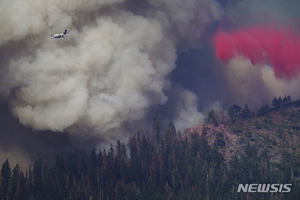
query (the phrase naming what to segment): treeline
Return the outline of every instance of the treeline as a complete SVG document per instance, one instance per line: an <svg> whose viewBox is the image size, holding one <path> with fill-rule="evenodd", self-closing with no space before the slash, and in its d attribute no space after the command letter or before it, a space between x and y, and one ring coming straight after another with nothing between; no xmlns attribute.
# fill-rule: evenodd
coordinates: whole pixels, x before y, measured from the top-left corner
<svg viewBox="0 0 300 200"><path fill-rule="evenodd" d="M259 156L254 147L247 143L242 157L235 156L226 164L224 158L218 151L224 144L224 135L220 133L216 134L216 140L212 147L208 145L205 130L201 135L197 133L182 136L180 132L176 133L175 125L171 122L166 130L162 130L159 121L155 119L153 127L153 133L146 133L142 131L130 137L127 145L118 141L115 147L111 145L110 149L97 152L93 149L89 154L75 149L65 155L57 155L55 163L49 166L43 164L41 159L35 161L33 166L23 173L17 164L11 171L8 159L3 163L1 171L0 200L92 200L105 200L110 199L139 200L182 199L186 200L193 199L218 199L222 200L229 199L271 199L275 198L282 199L300 199L299 174L299 158L288 152L283 152L283 159L281 164L270 163L266 151ZM275 193L237 193L237 186L241 183L293 183L292 192L287 194Z"/></svg>
<svg viewBox="0 0 300 200"><path fill-rule="evenodd" d="M256 114L254 110L250 110L249 106L246 103L243 109L241 106L235 104L235 105L229 107L227 111L227 116L222 110L220 111L216 111L212 109L209 111L208 116L205 121L211 123L212 123L216 126L223 123L224 124L230 122L234 123L239 119L244 119L258 117L269 116L272 110L273 111L279 111L280 116L286 116L287 114L285 110L285 107L289 105L292 106L298 106L300 105L296 103L292 104L292 100L289 94L287 97L286 94L284 98L279 97L279 98L274 97L271 107L270 108L267 104L263 106L258 109L257 113Z"/></svg>

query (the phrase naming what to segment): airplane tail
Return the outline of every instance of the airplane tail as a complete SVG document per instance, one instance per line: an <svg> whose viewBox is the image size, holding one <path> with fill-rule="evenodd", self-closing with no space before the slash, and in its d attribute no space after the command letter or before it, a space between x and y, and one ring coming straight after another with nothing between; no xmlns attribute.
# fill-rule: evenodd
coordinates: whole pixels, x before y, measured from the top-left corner
<svg viewBox="0 0 300 200"><path fill-rule="evenodd" d="M66 35L67 31L67 30L66 28L63 34Z"/></svg>

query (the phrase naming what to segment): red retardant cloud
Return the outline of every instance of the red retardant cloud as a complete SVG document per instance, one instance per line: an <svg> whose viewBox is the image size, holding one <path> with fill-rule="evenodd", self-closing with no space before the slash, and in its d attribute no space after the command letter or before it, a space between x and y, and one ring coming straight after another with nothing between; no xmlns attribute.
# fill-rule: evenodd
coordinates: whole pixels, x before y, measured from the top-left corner
<svg viewBox="0 0 300 200"><path fill-rule="evenodd" d="M300 67L300 37L295 34L291 29L283 29L279 30L275 28L267 28L260 26L247 29L239 30L233 33L229 33L218 31L213 38L213 43L215 47L217 58L224 61L228 61L238 55L243 56L251 60L252 64L263 63L269 63L273 69L274 73L277 78L286 78L290 79L299 75Z"/></svg>

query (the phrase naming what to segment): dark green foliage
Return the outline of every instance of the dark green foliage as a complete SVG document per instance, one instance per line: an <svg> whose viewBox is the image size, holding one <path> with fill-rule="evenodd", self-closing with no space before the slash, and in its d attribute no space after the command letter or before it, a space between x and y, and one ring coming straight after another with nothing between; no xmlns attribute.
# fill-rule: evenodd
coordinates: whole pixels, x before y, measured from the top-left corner
<svg viewBox="0 0 300 200"><path fill-rule="evenodd" d="M241 112L242 108L241 107L237 105L233 105L233 111L235 116L238 117L240 112Z"/></svg>
<svg viewBox="0 0 300 200"><path fill-rule="evenodd" d="M18 164L17 164L13 170L12 169L11 185L11 195L12 197L16 197L16 199L19 199L20 197L20 185L18 184L20 181L20 168Z"/></svg>
<svg viewBox="0 0 300 200"><path fill-rule="evenodd" d="M279 127L276 133L277 135L280 139L282 138L284 133L285 133L284 129L280 128Z"/></svg>
<svg viewBox="0 0 300 200"><path fill-rule="evenodd" d="M35 161L33 169L33 196L38 199L42 199L43 189L42 171L42 162L40 158L38 161Z"/></svg>
<svg viewBox="0 0 300 200"><path fill-rule="evenodd" d="M209 145L206 136L207 127L204 127L202 134L194 133L181 135L176 133L175 125L171 122L166 130L161 131L158 140L153 138L153 133L148 134L142 131L136 135L132 135L129 139L128 145L130 157L127 157L125 144L119 141L116 146L111 145L108 151L97 151L93 149L88 153L73 149L69 153L57 155L54 164L48 166L42 164L42 160L35 161L33 168L29 167L29 171L24 174L17 164L11 172L8 160L3 163L1 171L0 200L8 199L33 200L67 200L72 199L76 200L125 199L131 200L154 199L225 199L300 199L299 182L300 149L298 154L287 151L282 152L280 163L271 163L267 153L269 149L264 150L260 153L250 142L254 134L247 128L242 128L243 124L241 117L235 125L236 132L245 138L244 149L240 149L241 153L239 156L235 155L226 163L224 157L218 152L224 150L225 144L225 133L216 132L213 146ZM242 194L237 193L237 186L241 183L293 183L292 192L284 195L267 193L263 194L254 193ZM256 119L255 125L259 128L271 127L274 123L266 116L260 124ZM283 139L285 133L283 127L276 127L276 134Z"/></svg>
<svg viewBox="0 0 300 200"><path fill-rule="evenodd" d="M289 94L287 98L287 103L290 103L292 99L291 98Z"/></svg>
<svg viewBox="0 0 300 200"><path fill-rule="evenodd" d="M256 120L255 119L254 125L256 128L257 129L261 129L261 127L258 121Z"/></svg>
<svg viewBox="0 0 300 200"><path fill-rule="evenodd" d="M160 142L160 127L159 120L156 118L154 119L153 128L155 141L158 143Z"/></svg>
<svg viewBox="0 0 300 200"><path fill-rule="evenodd" d="M287 116L287 113L283 105L281 104L278 110L279 110L279 114L283 117Z"/></svg>
<svg viewBox="0 0 300 200"><path fill-rule="evenodd" d="M127 159L125 145L118 140L116 147L111 146L108 151L98 152L94 149L88 154L74 149L66 155L57 155L54 165L48 166L42 164L42 160L40 159L34 163L33 170L29 169L29 176L25 176L18 166L15 167L11 176L8 160L3 164L2 171L1 185L2 197L4 188L9 199L40 199L47 200L53 199L57 200L70 199L155 199L178 199L188 197L188 198L203 199L209 196L213 198L221 199L227 190L220 190L224 180L219 178L225 175L226 167L222 155L215 149L211 149L207 142L206 138L196 133L188 137L177 137L174 124L170 123L167 131L163 131L158 141L153 142L150 135L140 131L140 136L132 135L129 140L130 159ZM220 132L217 136L217 145L222 148L225 137Z"/></svg>
<svg viewBox="0 0 300 200"><path fill-rule="evenodd" d="M243 119L250 118L251 116L251 111L246 103L244 110L243 108L241 116Z"/></svg>
<svg viewBox="0 0 300 200"><path fill-rule="evenodd" d="M245 132L245 137L252 138L252 132L248 130Z"/></svg>
<svg viewBox="0 0 300 200"><path fill-rule="evenodd" d="M279 108L281 104L279 100L275 97L274 98L272 102L272 106L275 108L273 109L277 111Z"/></svg>
<svg viewBox="0 0 300 200"><path fill-rule="evenodd" d="M224 139L224 135L221 133L217 133L215 137L216 137L215 142L215 146L217 147L221 147L222 148L225 144Z"/></svg>
<svg viewBox="0 0 300 200"><path fill-rule="evenodd" d="M290 95L286 96L285 94L285 96L282 100L280 96L278 99L275 97L274 98L272 102L273 109L276 111L277 111L282 107L283 107L291 102L291 98Z"/></svg>
<svg viewBox="0 0 300 200"><path fill-rule="evenodd" d="M1 184L2 194L4 197L8 197L8 196L10 192L10 185L11 173L11 169L9 163L10 162L6 159L7 160L3 163L1 171Z"/></svg>
<svg viewBox="0 0 300 200"><path fill-rule="evenodd" d="M256 116L259 117L265 116L269 116L270 114L270 110L267 104L265 106L261 107L260 108L258 111Z"/></svg>

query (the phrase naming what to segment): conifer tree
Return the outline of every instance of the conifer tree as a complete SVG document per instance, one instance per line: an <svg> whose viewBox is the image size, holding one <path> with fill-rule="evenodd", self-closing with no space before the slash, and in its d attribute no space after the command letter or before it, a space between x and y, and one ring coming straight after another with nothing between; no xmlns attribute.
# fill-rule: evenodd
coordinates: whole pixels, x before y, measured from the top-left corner
<svg viewBox="0 0 300 200"><path fill-rule="evenodd" d="M243 119L250 118L251 114L251 110L249 108L247 104L246 104L244 109L242 111L242 117Z"/></svg>
<svg viewBox="0 0 300 200"><path fill-rule="evenodd" d="M158 145L160 141L160 126L159 121L156 117L154 120L153 127L155 141Z"/></svg>
<svg viewBox="0 0 300 200"><path fill-rule="evenodd" d="M238 117L240 112L241 112L242 108L241 107L237 105L233 105L233 110L236 117Z"/></svg>
<svg viewBox="0 0 300 200"><path fill-rule="evenodd" d="M7 160L3 163L1 171L1 186L3 191L3 195L5 198L9 198L8 197L10 193L9 189L10 189L11 172L11 170L8 159L5 159Z"/></svg>
<svg viewBox="0 0 300 200"><path fill-rule="evenodd" d="M33 171L33 194L35 198L42 198L43 191L43 187L42 172L42 162L40 158L39 160L34 162Z"/></svg>
<svg viewBox="0 0 300 200"><path fill-rule="evenodd" d="M11 199L19 199L20 197L21 188L20 187L20 168L18 164L17 163L15 167L12 171L11 184Z"/></svg>
<svg viewBox="0 0 300 200"><path fill-rule="evenodd" d="M292 99L291 98L289 94L287 98L287 103L290 103Z"/></svg>

